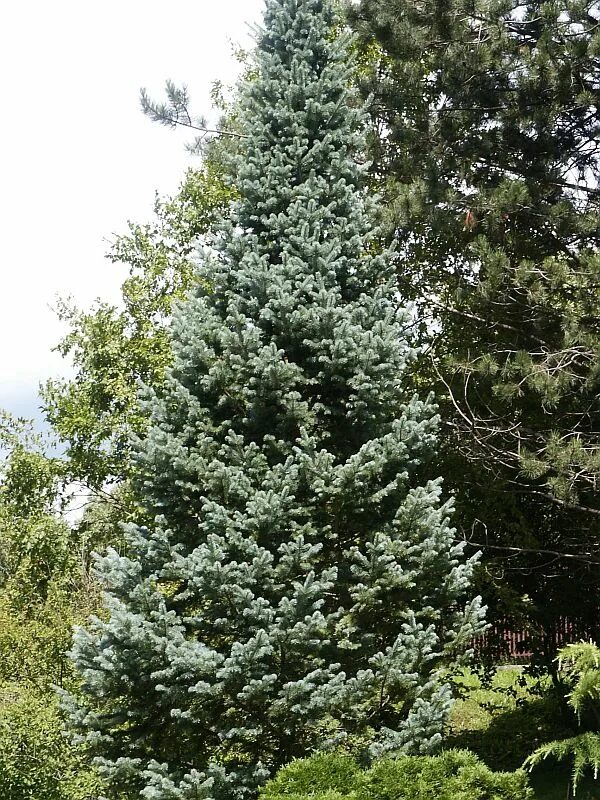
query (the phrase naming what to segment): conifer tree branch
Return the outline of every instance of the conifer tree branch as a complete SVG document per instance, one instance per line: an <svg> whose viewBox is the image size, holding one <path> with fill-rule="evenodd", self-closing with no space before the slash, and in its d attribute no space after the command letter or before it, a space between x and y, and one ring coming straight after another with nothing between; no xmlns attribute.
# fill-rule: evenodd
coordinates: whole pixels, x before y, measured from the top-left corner
<svg viewBox="0 0 600 800"><path fill-rule="evenodd" d="M167 81L166 88L168 103L157 103L150 98L145 88L140 89L140 102L143 113L153 121L166 126L174 128L178 126L199 132L205 135L212 135L230 137L240 139L246 139L247 135L239 132L226 129L212 128L202 124L194 123L188 109L189 100L186 87L177 88L171 81Z"/></svg>

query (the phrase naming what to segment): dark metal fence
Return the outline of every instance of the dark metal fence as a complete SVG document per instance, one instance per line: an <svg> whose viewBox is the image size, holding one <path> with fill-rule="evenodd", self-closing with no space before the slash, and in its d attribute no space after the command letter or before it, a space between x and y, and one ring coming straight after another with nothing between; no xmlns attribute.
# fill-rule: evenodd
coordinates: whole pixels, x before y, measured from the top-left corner
<svg viewBox="0 0 600 800"><path fill-rule="evenodd" d="M500 663L528 663L535 654L543 653L550 657L555 656L558 649L571 642L592 640L600 644L600 619L593 623L561 618L552 627L545 627L531 623L525 625L509 620L504 620L492 626L485 634L474 641L475 654Z"/></svg>

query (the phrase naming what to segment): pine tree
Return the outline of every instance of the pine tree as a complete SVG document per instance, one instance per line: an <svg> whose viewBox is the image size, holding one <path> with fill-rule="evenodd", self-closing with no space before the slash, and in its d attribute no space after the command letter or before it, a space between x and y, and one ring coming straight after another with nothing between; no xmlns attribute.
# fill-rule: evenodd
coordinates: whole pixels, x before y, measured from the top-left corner
<svg viewBox="0 0 600 800"><path fill-rule="evenodd" d="M127 527L128 555L110 551L97 564L107 592L108 616L77 632L72 655L83 677L84 700L70 700L73 725L94 750L116 796L155 798L247 798L281 764L352 735L370 740L373 753L392 748L425 753L435 747L452 700L439 668L464 653L483 622L480 598L466 600L475 559L465 560L450 524L451 503L442 501L440 480L425 481L422 466L434 450L437 421L432 403L408 396L402 377L415 352L406 335L411 320L395 304L392 254L376 252L373 207L364 190L362 112L351 87L347 37L333 37L334 13L326 0L267 0L263 30L258 34L257 76L242 89L245 141L233 167L239 196L198 265L198 287L175 317L172 334L174 364L161 391L147 393L150 432L138 449L139 482L153 525Z"/></svg>
<svg viewBox="0 0 600 800"><path fill-rule="evenodd" d="M518 2L510 0L362 0L348 10L360 34L365 97L371 94L373 179L384 191L390 228L405 256L398 278L403 294L416 298L430 335L435 370L423 368L437 385L447 435L442 444L444 465L441 469L462 498L456 519L465 537L492 547L484 552L490 566L485 579L496 575L500 618L518 606L543 629L567 615L582 622L581 635L589 635L598 618L600 525L600 284L599 160L600 12L598 4L569 0Z"/></svg>

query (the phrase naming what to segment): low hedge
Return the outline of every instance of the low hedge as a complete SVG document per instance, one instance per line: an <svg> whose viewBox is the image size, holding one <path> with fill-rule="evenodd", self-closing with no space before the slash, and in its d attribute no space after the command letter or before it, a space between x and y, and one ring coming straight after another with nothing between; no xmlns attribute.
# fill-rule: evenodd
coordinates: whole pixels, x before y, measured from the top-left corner
<svg viewBox="0 0 600 800"><path fill-rule="evenodd" d="M510 773L492 771L469 751L451 750L437 756L410 756L402 755L377 761L369 770L363 771L350 756L339 754L318 754L306 759L293 762L281 770L261 791L260 800L531 800L534 796L525 773L520 770Z"/></svg>

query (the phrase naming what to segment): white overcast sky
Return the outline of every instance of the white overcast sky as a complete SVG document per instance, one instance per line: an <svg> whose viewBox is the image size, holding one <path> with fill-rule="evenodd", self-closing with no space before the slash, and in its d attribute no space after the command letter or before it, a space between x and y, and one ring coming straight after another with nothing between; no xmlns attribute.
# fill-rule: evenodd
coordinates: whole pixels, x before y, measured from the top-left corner
<svg viewBox="0 0 600 800"><path fill-rule="evenodd" d="M148 121L139 110L139 88L145 85L153 96L160 96L166 78L189 85L194 111L208 112L210 84L216 79L232 82L240 69L231 54L231 42L249 47L252 25L260 21L261 0L34 0L5 0L0 7L0 407L30 416L37 410L37 385L48 377L68 374L68 366L51 349L62 333L51 307L57 296L72 296L79 306L89 306L96 297L115 302L125 271L104 258L110 237L126 230L127 219L142 222L151 219L155 190L164 195L174 192L192 158L184 151L185 133L176 134Z"/></svg>

